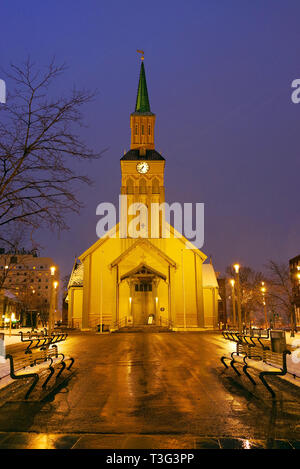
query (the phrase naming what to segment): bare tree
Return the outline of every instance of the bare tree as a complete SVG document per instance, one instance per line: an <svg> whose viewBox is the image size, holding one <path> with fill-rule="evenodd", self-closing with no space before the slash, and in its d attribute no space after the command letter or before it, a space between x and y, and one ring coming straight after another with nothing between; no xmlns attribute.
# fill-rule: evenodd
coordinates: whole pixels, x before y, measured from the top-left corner
<svg viewBox="0 0 300 469"><path fill-rule="evenodd" d="M292 283L291 283L289 267L288 265L280 263L270 260L266 266L268 273L268 295L269 301L271 301L273 310L278 312L282 315L286 316L290 322L292 333L294 332L296 326L295 311L293 301Z"/></svg>
<svg viewBox="0 0 300 469"><path fill-rule="evenodd" d="M61 230L67 228L65 216L68 211L78 212L82 205L76 195L79 183L89 184L91 182L87 176L80 174L76 171L76 160L87 161L99 158L101 154L89 149L75 131L77 125L82 126L82 106L91 101L94 94L88 91L74 89L68 94L51 98L51 87L66 69L65 65L57 66L53 60L43 73L28 59L22 66L11 65L10 70L6 75L10 88L15 90L8 96L6 105L1 106L0 113L0 242L10 245L9 229L17 223L36 229L43 225Z"/></svg>
<svg viewBox="0 0 300 469"><path fill-rule="evenodd" d="M242 319L245 324L250 323L251 321L251 317L256 319L259 323L263 321L262 310L263 308L261 290L260 292L261 283L263 279L263 273L254 271L251 267L244 266L240 268L239 277L240 275L240 289L241 297ZM232 266L228 266L226 270L227 274L232 278L235 278L235 274Z"/></svg>
<svg viewBox="0 0 300 469"><path fill-rule="evenodd" d="M32 257L32 255L36 255L38 251L38 245L31 239L30 245L33 247L29 250L25 250L24 247L27 243L27 234L24 226L20 223L16 221L14 224L14 229L12 225L6 233L10 235L9 240L9 249L0 253L0 265L1 269L0 274L0 296L3 289L8 288L14 292L19 287L19 283L15 279L12 282L12 276L16 263L15 257L22 256L22 264L26 264Z"/></svg>

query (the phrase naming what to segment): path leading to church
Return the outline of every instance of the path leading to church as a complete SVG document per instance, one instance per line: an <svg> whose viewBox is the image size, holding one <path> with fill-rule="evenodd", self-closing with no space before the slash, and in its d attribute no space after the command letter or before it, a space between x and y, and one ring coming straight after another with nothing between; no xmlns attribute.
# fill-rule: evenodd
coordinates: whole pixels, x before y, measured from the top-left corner
<svg viewBox="0 0 300 469"><path fill-rule="evenodd" d="M0 408L0 448L10 447L141 448L167 448L279 447L286 448L297 447L300 437L300 394L299 389L277 378L274 382L281 399L280 403L272 407L272 400L261 387L254 394L246 383L233 375L232 370L225 371L218 358L231 346L220 335L209 333L129 333L105 335L84 333L71 335L65 344L60 347L62 351L75 357L77 373L63 390L57 394L54 401L39 405L32 403L11 403ZM6 422L10 422L9 432Z"/></svg>

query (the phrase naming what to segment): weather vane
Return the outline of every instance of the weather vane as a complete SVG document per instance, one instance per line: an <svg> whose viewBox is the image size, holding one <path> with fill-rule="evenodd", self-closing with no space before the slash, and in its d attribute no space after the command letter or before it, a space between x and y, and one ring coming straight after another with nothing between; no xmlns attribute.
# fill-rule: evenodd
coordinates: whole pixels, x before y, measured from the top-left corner
<svg viewBox="0 0 300 469"><path fill-rule="evenodd" d="M142 50L137 50L137 52L141 54L141 59L143 62L144 58L144 51Z"/></svg>

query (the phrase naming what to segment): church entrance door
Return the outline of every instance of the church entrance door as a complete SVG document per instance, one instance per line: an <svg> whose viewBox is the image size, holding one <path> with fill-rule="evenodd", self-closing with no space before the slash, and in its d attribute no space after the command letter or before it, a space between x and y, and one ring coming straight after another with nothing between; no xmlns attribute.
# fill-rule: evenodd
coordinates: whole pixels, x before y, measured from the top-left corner
<svg viewBox="0 0 300 469"><path fill-rule="evenodd" d="M153 296L153 292L152 283L137 282L134 288L134 293L132 301L132 311L133 321L134 325L146 325L154 321L155 313L155 300Z"/></svg>

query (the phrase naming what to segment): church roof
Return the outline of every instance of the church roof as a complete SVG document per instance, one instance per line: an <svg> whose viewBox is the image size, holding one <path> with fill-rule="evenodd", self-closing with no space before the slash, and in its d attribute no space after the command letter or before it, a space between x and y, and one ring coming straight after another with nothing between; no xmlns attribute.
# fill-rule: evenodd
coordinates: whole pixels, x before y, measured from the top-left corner
<svg viewBox="0 0 300 469"><path fill-rule="evenodd" d="M218 284L215 272L213 266L210 264L203 264L202 267L202 283L203 287L218 288Z"/></svg>
<svg viewBox="0 0 300 469"><path fill-rule="evenodd" d="M140 246L142 246L148 250L148 251L152 249L155 252L162 257L165 261L171 265L176 268L176 264L174 260L170 258L167 254L146 238L139 238L135 241L113 261L110 265L111 269L112 268L118 264L131 252L136 248Z"/></svg>
<svg viewBox="0 0 300 469"><path fill-rule="evenodd" d="M162 155L155 150L149 149L151 150L146 150L146 151L145 155L141 155L139 149L131 149L120 159L123 160L165 160Z"/></svg>
<svg viewBox="0 0 300 469"><path fill-rule="evenodd" d="M152 276L157 276L163 279L164 280L166 280L166 276L149 266L143 263L141 263L136 267L122 276L121 281L133 276L145 276L143 277Z"/></svg>
<svg viewBox="0 0 300 469"><path fill-rule="evenodd" d="M70 278L68 286L68 288L77 286L78 287L82 287L83 285L83 264L78 262L79 261L75 261L75 262Z"/></svg>
<svg viewBox="0 0 300 469"><path fill-rule="evenodd" d="M142 113L151 113L148 93L146 79L145 70L143 60L141 64L141 65L139 81L138 88L137 97L136 101L135 112Z"/></svg>

